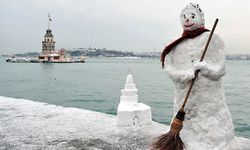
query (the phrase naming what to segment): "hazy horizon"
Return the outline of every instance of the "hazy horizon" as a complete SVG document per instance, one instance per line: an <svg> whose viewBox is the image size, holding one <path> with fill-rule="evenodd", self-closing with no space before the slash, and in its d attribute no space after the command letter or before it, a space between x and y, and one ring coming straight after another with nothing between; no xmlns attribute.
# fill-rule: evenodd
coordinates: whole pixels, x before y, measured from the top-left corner
<svg viewBox="0 0 250 150"><path fill-rule="evenodd" d="M56 43L56 49L88 48L90 46L94 48L102 48L126 51L143 52L162 51L165 45L172 41L173 37L178 38L182 32L182 28L179 21L179 15L181 11L190 1L170 1L160 0L156 1L150 0L139 0L135 1L129 0L91 0L93 1L81 0L72 1L66 0L55 0L51 2L48 0L13 0L11 1L5 0L0 1L0 13L2 30L0 30L0 54L35 52L41 52L41 42L48 27L48 13L50 12L52 21L51 27ZM219 0L215 2L202 0L200 1L194 0L193 3L199 3L205 14L206 26L210 30L216 17L220 19L218 26L215 32L221 36L225 43L227 54L250 54L250 45L247 39L250 39L250 22L249 18L250 14L249 6L250 2L241 0L236 2L232 0Z"/></svg>

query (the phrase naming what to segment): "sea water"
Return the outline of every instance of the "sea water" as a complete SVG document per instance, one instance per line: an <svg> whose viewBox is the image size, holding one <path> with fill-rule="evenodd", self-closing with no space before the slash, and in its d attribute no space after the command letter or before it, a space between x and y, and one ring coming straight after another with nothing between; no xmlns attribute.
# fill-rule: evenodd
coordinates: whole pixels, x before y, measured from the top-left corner
<svg viewBox="0 0 250 150"><path fill-rule="evenodd" d="M131 72L134 78L134 82L139 90L139 101L151 106L152 110L153 120L165 124L169 124L173 115L172 105L173 106L174 89L173 84L166 74L161 68L161 65L158 59L153 59L109 58L88 58L85 63L59 64L25 63L6 63L4 57L0 57L0 96L28 99L62 106L82 108L109 114L116 115L117 108L121 95L120 91L124 86L127 74ZM228 60L226 69L227 73L223 80L227 102L234 121L236 135L250 138L250 91L249 87L250 83L250 61L242 60Z"/></svg>

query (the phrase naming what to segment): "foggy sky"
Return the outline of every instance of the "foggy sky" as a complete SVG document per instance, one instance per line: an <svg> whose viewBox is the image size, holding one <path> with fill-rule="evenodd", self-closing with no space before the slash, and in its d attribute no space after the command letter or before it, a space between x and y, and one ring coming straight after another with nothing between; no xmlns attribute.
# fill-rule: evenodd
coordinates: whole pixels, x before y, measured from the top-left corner
<svg viewBox="0 0 250 150"><path fill-rule="evenodd" d="M250 1L242 0L202 0L198 1L172 0L0 0L0 28L0 54L19 53L34 51L41 52L41 42L48 27L48 13L50 12L52 22L51 27L56 43L56 49L63 48L69 49L73 48L88 47L102 48L131 51L161 51L174 37L177 38L181 35L182 29L179 19L179 15L182 9L190 2L199 3L205 14L206 27L210 30L216 17L220 19L218 26L215 32L221 36L225 43L227 53L250 53L250 45L249 41L250 37Z"/></svg>

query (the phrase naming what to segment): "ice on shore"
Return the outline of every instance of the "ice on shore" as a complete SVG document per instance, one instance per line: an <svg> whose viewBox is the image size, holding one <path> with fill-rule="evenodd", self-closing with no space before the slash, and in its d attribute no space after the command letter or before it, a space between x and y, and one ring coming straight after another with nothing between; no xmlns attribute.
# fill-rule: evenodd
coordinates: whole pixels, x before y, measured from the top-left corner
<svg viewBox="0 0 250 150"><path fill-rule="evenodd" d="M148 149L153 137L155 137L162 133L168 131L169 127L155 122L143 128L139 127L127 128L116 127L117 118L114 116L97 112L81 109L64 107L46 104L47 103L36 102L28 100L3 97L0 96L0 150L4 149L19 149L23 150L36 149L69 149L106 150L144 150ZM236 138L235 148L231 148L245 150L249 149L250 143L250 139L240 138Z"/></svg>

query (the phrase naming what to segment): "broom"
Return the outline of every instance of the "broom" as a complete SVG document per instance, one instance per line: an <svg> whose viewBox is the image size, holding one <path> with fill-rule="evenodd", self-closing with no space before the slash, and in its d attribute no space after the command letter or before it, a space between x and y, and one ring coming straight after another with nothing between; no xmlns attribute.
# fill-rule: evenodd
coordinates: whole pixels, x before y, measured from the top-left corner
<svg viewBox="0 0 250 150"><path fill-rule="evenodd" d="M170 127L170 131L169 132L158 137L157 137L156 141L152 144L152 150L183 150L184 148L184 144L179 135L180 132L182 128L184 119L185 117L185 113L184 109L189 96L191 92L192 88L200 70L196 70L195 72L195 76L191 81L190 86L188 90L182 105L180 109L172 122ZM214 31L218 22L218 19L216 19L214 23L213 27L211 31L207 42L205 46L204 50L200 59L200 62L202 62L204 58L206 52L211 39Z"/></svg>

